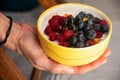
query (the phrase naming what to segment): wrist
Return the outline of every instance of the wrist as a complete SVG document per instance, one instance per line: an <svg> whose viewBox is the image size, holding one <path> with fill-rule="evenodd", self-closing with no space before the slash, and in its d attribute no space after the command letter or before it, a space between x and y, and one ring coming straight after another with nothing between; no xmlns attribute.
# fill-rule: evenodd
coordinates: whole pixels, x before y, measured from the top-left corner
<svg viewBox="0 0 120 80"><path fill-rule="evenodd" d="M8 18L1 13L0 14L0 42L4 40L6 35L7 29L8 31L9 23L10 22Z"/></svg>
<svg viewBox="0 0 120 80"><path fill-rule="evenodd" d="M10 49L15 51L16 50L16 46L20 32L21 32L21 26L18 24L14 22L12 24L12 28L11 28L8 38L7 36L7 40L5 44L3 44L4 46ZM0 14L0 23L1 21L0 28L0 42L4 41L6 36L6 34L8 30L10 24L10 20L5 16L1 13Z"/></svg>
<svg viewBox="0 0 120 80"><path fill-rule="evenodd" d="M21 31L22 27L20 25L14 22L13 23L12 28L9 36L6 43L5 42L4 46L12 50L16 51L16 47L18 44L17 43L20 36L20 34L22 30Z"/></svg>

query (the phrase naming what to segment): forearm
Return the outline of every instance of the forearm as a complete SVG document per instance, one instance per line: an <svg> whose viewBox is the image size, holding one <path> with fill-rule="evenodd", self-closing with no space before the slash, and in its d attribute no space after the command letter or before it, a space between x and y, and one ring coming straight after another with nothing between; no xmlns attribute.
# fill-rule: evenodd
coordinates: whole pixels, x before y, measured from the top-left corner
<svg viewBox="0 0 120 80"><path fill-rule="evenodd" d="M21 31L21 27L17 24L14 22L13 21L11 32L10 30L10 35L8 37L7 42L2 46L4 46L12 50L16 50L16 47L19 35ZM4 40L6 35L6 33L8 29L10 20L5 16L1 13L0 14L0 24L1 22L0 27L0 42Z"/></svg>

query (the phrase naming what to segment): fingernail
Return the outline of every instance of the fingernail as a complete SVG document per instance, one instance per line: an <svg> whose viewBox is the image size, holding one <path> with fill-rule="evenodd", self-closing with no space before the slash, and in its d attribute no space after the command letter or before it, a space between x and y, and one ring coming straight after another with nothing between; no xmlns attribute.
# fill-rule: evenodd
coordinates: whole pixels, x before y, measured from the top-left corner
<svg viewBox="0 0 120 80"><path fill-rule="evenodd" d="M62 72L64 73L68 73L70 74L74 73L74 69L70 68L66 68L65 70L64 68Z"/></svg>
<svg viewBox="0 0 120 80"><path fill-rule="evenodd" d="M104 64L108 61L106 60L102 63Z"/></svg>

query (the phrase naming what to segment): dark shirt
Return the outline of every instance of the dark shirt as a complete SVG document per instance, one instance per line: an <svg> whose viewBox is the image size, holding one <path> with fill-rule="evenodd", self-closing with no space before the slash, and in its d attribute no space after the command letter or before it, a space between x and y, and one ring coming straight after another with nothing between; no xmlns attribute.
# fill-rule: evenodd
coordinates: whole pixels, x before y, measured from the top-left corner
<svg viewBox="0 0 120 80"><path fill-rule="evenodd" d="M37 0L0 0L0 12L1 10L4 11L24 11L29 10L37 6L38 6L38 4Z"/></svg>

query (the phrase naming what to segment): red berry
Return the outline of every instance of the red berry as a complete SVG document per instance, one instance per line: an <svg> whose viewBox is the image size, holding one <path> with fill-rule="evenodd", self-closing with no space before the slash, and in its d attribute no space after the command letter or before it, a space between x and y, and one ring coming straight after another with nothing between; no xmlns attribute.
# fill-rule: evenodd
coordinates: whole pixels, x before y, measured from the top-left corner
<svg viewBox="0 0 120 80"><path fill-rule="evenodd" d="M65 30L63 34L66 40L69 40L73 35L74 37L74 34L72 30Z"/></svg>
<svg viewBox="0 0 120 80"><path fill-rule="evenodd" d="M59 45L66 47L68 46L68 43L66 42L59 42Z"/></svg>
<svg viewBox="0 0 120 80"><path fill-rule="evenodd" d="M63 32L69 29L68 28L67 26L63 26L62 29Z"/></svg>
<svg viewBox="0 0 120 80"><path fill-rule="evenodd" d="M96 34L96 38L101 38L103 34L101 31L97 31Z"/></svg>
<svg viewBox="0 0 120 80"><path fill-rule="evenodd" d="M65 39L63 35L64 34L60 34L57 36L57 40L60 42L66 41L65 40Z"/></svg>
<svg viewBox="0 0 120 80"><path fill-rule="evenodd" d="M58 15L54 15L52 18L53 19L58 20L63 16Z"/></svg>
<svg viewBox="0 0 120 80"><path fill-rule="evenodd" d="M106 25L107 24L106 20L100 20L99 23L101 25Z"/></svg>
<svg viewBox="0 0 120 80"><path fill-rule="evenodd" d="M94 45L96 43L92 40L86 40L85 44L89 45L87 44L91 45Z"/></svg>
<svg viewBox="0 0 120 80"><path fill-rule="evenodd" d="M54 32L49 32L48 37L49 35L49 40L54 41L57 39L57 34Z"/></svg>
<svg viewBox="0 0 120 80"><path fill-rule="evenodd" d="M59 20L59 25L62 25L60 26L64 25L65 18L64 17L60 17Z"/></svg>
<svg viewBox="0 0 120 80"><path fill-rule="evenodd" d="M50 26L47 26L44 31L44 33L48 35L50 31L51 33L52 31L52 30Z"/></svg>
<svg viewBox="0 0 120 80"><path fill-rule="evenodd" d="M49 25L54 28L59 26L58 20L53 18L49 20Z"/></svg>

